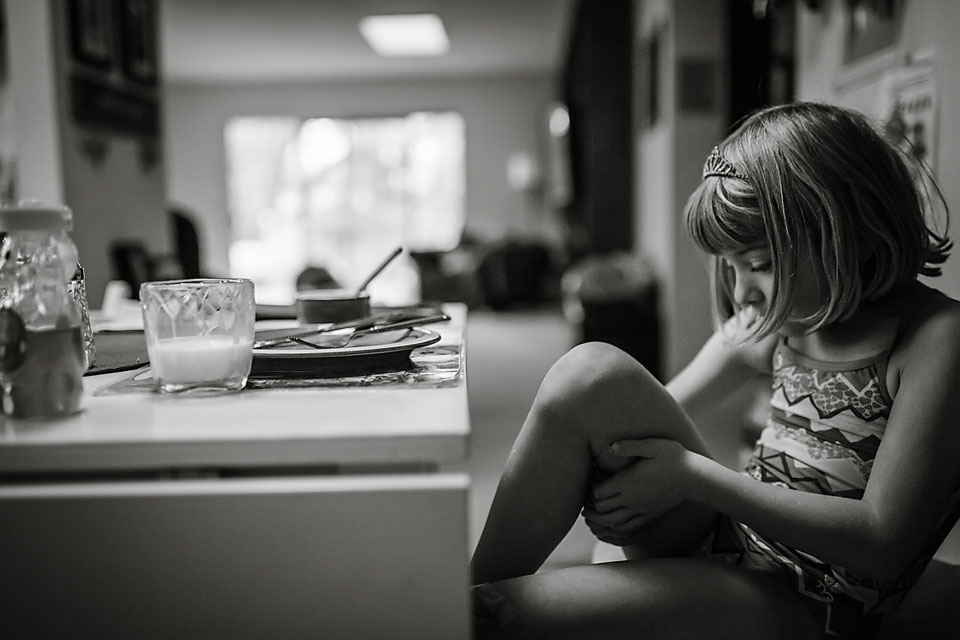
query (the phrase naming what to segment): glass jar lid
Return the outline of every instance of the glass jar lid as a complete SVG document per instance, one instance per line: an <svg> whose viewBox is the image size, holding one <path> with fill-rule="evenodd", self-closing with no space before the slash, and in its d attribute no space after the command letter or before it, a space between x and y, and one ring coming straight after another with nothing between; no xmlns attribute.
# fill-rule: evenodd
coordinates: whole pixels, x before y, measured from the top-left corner
<svg viewBox="0 0 960 640"><path fill-rule="evenodd" d="M0 231L8 232L52 230L50 231L72 230L72 213L70 209L64 206L48 205L37 203L21 203L17 205L0 207Z"/></svg>

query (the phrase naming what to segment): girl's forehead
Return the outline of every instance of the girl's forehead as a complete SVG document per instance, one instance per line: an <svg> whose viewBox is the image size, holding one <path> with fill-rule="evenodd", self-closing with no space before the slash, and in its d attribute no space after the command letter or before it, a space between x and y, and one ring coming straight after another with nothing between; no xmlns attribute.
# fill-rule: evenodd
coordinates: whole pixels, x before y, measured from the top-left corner
<svg viewBox="0 0 960 640"><path fill-rule="evenodd" d="M731 250L721 252L719 256L726 259L740 259L752 257L759 255L768 255L772 252L766 244L758 243L748 245Z"/></svg>

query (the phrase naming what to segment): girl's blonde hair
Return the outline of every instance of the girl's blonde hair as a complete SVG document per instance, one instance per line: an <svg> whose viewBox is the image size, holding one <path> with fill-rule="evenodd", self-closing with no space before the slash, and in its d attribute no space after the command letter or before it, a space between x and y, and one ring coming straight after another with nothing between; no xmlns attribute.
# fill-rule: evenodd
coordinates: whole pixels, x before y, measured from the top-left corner
<svg viewBox="0 0 960 640"><path fill-rule="evenodd" d="M812 331L850 316L864 300L875 300L920 275L937 276L953 245L945 233L938 233L929 220L940 214L946 230L949 216L946 202L927 168L889 141L861 114L838 106L810 103L797 103L768 108L753 114L719 146L719 153L739 175L707 175L688 200L684 213L688 233L703 250L714 255L714 293L718 320L739 312L733 298L733 273L717 255L755 247L768 247L772 255L774 279L772 299L763 318L750 331L757 339L770 334L784 323L792 307L794 277L807 259L819 265L828 295L824 305L802 320Z"/></svg>

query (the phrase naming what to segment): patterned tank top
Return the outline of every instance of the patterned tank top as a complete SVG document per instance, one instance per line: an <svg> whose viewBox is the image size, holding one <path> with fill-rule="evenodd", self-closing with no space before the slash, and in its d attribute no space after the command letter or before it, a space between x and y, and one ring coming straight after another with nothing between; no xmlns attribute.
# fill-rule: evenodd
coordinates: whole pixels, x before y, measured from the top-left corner
<svg viewBox="0 0 960 640"><path fill-rule="evenodd" d="M770 417L758 440L745 472L760 481L796 490L859 499L863 495L893 402L885 384L889 351L868 359L842 363L822 362L796 352L781 340L774 354ZM818 618L827 636L846 636L858 628L875 626L884 613L893 608L918 576L926 561L918 564L918 570L895 583L867 578L761 535L742 523L727 521L714 536L712 552L729 556L736 549L734 563L771 573L800 595Z"/></svg>
<svg viewBox="0 0 960 640"><path fill-rule="evenodd" d="M873 357L840 363L817 360L795 351L781 338L773 356L771 411L744 472L757 480L795 490L860 499L864 493L893 403L886 381L889 356L913 320L908 320L899 328L889 349ZM723 517L700 550L735 564L769 573L797 593L819 621L828 637L870 637L884 615L895 608L919 577L960 515L960 491L923 549L895 581L875 581L759 534L748 526ZM928 288L915 306L915 319L926 303L943 294Z"/></svg>

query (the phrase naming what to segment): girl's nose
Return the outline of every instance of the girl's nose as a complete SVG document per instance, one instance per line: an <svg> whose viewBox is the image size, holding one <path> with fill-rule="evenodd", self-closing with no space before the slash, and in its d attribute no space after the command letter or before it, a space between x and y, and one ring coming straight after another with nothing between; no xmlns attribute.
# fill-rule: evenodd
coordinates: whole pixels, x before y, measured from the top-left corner
<svg viewBox="0 0 960 640"><path fill-rule="evenodd" d="M753 279L747 276L737 275L736 277L733 297L735 302L738 306L757 305L763 302L763 291Z"/></svg>

